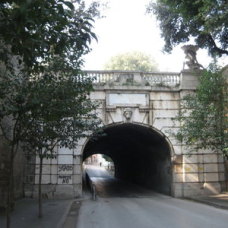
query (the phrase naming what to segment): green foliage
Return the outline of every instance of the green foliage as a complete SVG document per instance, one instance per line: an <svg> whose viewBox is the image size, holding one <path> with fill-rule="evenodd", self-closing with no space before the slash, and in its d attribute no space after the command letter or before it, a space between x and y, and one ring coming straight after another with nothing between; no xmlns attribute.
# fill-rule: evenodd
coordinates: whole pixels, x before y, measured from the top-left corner
<svg viewBox="0 0 228 228"><path fill-rule="evenodd" d="M223 75L219 69L213 67L209 70L203 72L199 80L199 85L197 89L195 94L191 94L184 97L183 101L179 115L176 119L181 122L181 127L176 135L177 139L187 145L196 150L201 149L211 149L217 151L222 151L227 157L228 139L228 99L227 101L228 95L227 76Z"/></svg>
<svg viewBox="0 0 228 228"><path fill-rule="evenodd" d="M88 100L88 95L92 88L92 78L87 78L78 72L76 76L72 76L73 72L61 73L61 78L52 68L52 74L49 68L48 71L41 76L38 76L32 80L24 83L23 88L23 93L20 93L20 101L16 110L20 109L20 114L16 111L15 116L18 120L18 124L15 129L18 140L22 141L25 148L28 150L35 152L40 156L47 157L52 154L57 143L62 147L75 148L79 138L88 136L95 133L100 122L96 115L95 111L97 104ZM17 96L11 107L16 107L15 102L18 98Z"/></svg>
<svg viewBox="0 0 228 228"><path fill-rule="evenodd" d="M78 139L84 135L86 130L94 130L98 123L95 115L90 112L96 108L96 105L89 100L88 95L92 88L92 79L83 77L80 68L82 64L82 56L89 51L89 44L92 38L96 38L94 33L91 31L93 18L97 14L96 5L92 4L92 6L86 9L83 1L49 0L51 1L39 0L29 1L25 0L21 1L2 1L0 7L0 16L1 20L0 27L1 31L0 40L0 123L2 133L15 150L12 152L14 157L18 142L24 142L24 145L30 145L34 151L44 148L48 151L53 144L58 142L61 146L74 147ZM6 122L9 122L6 128Z"/></svg>
<svg viewBox="0 0 228 228"><path fill-rule="evenodd" d="M72 65L76 67L78 66L80 57L84 54L88 53L91 39L96 38L94 33L90 30L92 29L93 16L92 12L96 13L94 7L86 9L83 1L51 0L17 0L11 1L9 0L0 2L0 16L1 20L0 27L1 33L0 38L1 42L0 49L0 60L9 61L10 56L4 53L11 51L12 55L17 55L21 57L21 62L28 67L27 71L33 72L42 70L44 64L47 64L54 55L60 55Z"/></svg>
<svg viewBox="0 0 228 228"><path fill-rule="evenodd" d="M40 156L40 166L39 183L41 184L42 172L42 159L54 157L54 149L57 144L63 147L74 148L79 138L93 134L99 127L100 122L95 112L97 105L89 100L89 94L92 89L92 78L86 78L80 70L83 62L82 56L90 51L89 44L96 37L92 30L93 17L97 15L96 4L86 9L83 1L51 0L21 0L7 1L3 0L0 4L0 125L0 131L11 147L10 154L9 181L7 203L7 227L9 227L10 209L13 192L13 169L14 157L17 152L19 143L29 151ZM39 197L41 201L41 185L39 190Z"/></svg>
<svg viewBox="0 0 228 228"><path fill-rule="evenodd" d="M227 41L228 37L228 5L227 0L195 0L191 1L175 0L170 1L168 0L157 0L156 4L151 1L148 7L148 12L151 13L152 12L156 14L157 18L160 22L160 27L162 32L162 36L165 40L165 44L164 51L170 52L174 46L180 43L187 42L193 36L197 45L202 48L207 48L209 52L212 56L220 56L223 54L228 54L228 49L227 51L228 43Z"/></svg>
<svg viewBox="0 0 228 228"><path fill-rule="evenodd" d="M109 61L105 66L105 69L108 70L116 70L131 71L135 71L150 72L156 70L157 68L156 64L154 60L152 60L150 56L140 52L130 52L122 54L112 57Z"/></svg>
<svg viewBox="0 0 228 228"><path fill-rule="evenodd" d="M0 36L0 59L1 63L0 94L0 120L10 116L14 124L10 131L15 133L9 137L8 130L1 125L3 134L12 144L16 144L20 141L25 142L35 149L47 146L48 143L59 142L61 146L74 147L78 139L83 136L85 131L95 129L92 119L97 117L90 112L95 109L96 105L89 100L88 95L92 88L92 79L83 77L80 68L82 64L82 56L89 51L89 44L92 38L96 38L94 33L91 31L92 27L93 16L98 13L94 4L86 10L84 1L78 1L52 0L48 1L42 0L38 0L30 1L24 0L22 1L3 1L0 8L1 20L0 26L2 32Z"/></svg>
<svg viewBox="0 0 228 228"><path fill-rule="evenodd" d="M113 162L113 160L108 156L104 154L102 154L102 156L105 160L109 162Z"/></svg>

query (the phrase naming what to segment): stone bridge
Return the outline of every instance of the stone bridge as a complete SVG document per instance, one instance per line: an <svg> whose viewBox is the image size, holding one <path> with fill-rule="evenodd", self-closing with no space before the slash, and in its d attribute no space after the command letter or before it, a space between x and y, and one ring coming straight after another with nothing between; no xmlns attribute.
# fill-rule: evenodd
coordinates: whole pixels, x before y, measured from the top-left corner
<svg viewBox="0 0 228 228"><path fill-rule="evenodd" d="M225 188L224 165L223 155L209 151L191 152L191 156L189 156L189 148L181 144L174 138L172 133L178 129L180 123L173 121L179 111L182 98L187 94L195 91L198 81L198 75L188 70L178 73L162 72L156 73L128 72L110 71L87 71L88 76L96 76L96 80L94 83L94 90L90 95L92 100L99 101L100 105L97 111L105 126L105 135L96 140L85 139L81 139L77 147L73 150L69 150L65 148L56 148L57 158L44 161L43 172L43 190L48 197L66 197L71 196L76 197L82 195L82 164L85 159L90 156L97 153L109 155L113 160L115 165L115 173L116 177L145 186L159 192L176 197L185 197L193 195L219 193ZM39 168L37 159L34 173L30 172L31 176L27 177L27 186L30 186L29 181L34 183L33 177L35 172L35 182L37 185L38 179ZM37 194L36 188L28 188L27 194ZM32 163L30 167L35 167Z"/></svg>

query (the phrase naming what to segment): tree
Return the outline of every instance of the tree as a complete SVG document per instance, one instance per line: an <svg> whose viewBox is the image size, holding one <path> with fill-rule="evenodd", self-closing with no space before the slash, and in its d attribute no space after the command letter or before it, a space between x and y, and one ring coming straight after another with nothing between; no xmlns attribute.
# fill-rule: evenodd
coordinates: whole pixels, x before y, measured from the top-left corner
<svg viewBox="0 0 228 228"><path fill-rule="evenodd" d="M46 151L39 157L48 156L52 153L52 145L57 142L68 147L74 146L78 138L85 134L85 129L89 134L97 126L98 122L94 121L95 115L89 113L97 106L89 100L88 95L92 88L92 79L82 78L82 72L80 71L83 61L82 56L90 50L89 44L92 39L96 38L92 30L92 23L96 8L93 4L92 8L86 9L83 1L49 0L51 1L39 0L30 1L24 0L12 0L0 2L0 28L1 30L0 41L0 121L1 133L10 146L10 159L8 193L7 202L7 227L10 227L10 212L13 201L13 166L14 158L20 145L27 147L33 147L35 151ZM75 140L74 143L68 139Z"/></svg>
<svg viewBox="0 0 228 228"><path fill-rule="evenodd" d="M66 147L71 149L76 147L79 138L91 136L92 133L94 136L99 128L100 122L94 111L97 107L96 103L90 101L87 97L92 88L92 79L82 75L79 77L75 77L73 73L68 71L61 73L61 77L55 71L57 67L54 65L61 65L61 60L56 59L53 65L49 66L44 75L40 76L30 83L27 93L29 96L27 100L26 106L29 110L26 111L20 120L21 125L26 126L22 141L24 143L23 147L38 156L40 160L39 167L39 217L42 217L42 191L41 187L42 179L42 166L44 158L53 158L55 155L54 150L57 145L61 147Z"/></svg>
<svg viewBox="0 0 228 228"><path fill-rule="evenodd" d="M157 69L157 66L155 62L150 56L140 52L127 52L129 53L120 54L111 58L107 64L105 65L105 69L108 70L116 70L135 71L139 71L148 72L153 71Z"/></svg>
<svg viewBox="0 0 228 228"><path fill-rule="evenodd" d="M78 139L93 134L99 127L100 121L98 120L94 111L97 107L96 103L90 101L87 97L92 88L92 79L82 75L78 76L74 76L73 72L55 72L57 68L55 65L61 66L61 61L55 60L54 66L50 65L47 66L43 75L34 77L30 80L27 80L27 77L20 77L21 85L14 81L7 85L0 83L2 96L11 89L18 92L10 96L10 100L7 99L1 100L2 114L2 120L11 115L13 123L10 128L14 135L9 137L8 130L2 123L1 126L3 134L10 144L12 150L11 154L12 156L11 161L12 163L20 142L22 147L40 158L39 189L39 217L42 217L41 192L42 164L43 158L50 158L54 156L53 150L57 144L63 147L74 148L77 144ZM11 165L10 175L13 179L13 163ZM9 186L13 184L13 180ZM11 200L9 199L9 205Z"/></svg>
<svg viewBox="0 0 228 228"><path fill-rule="evenodd" d="M109 162L113 162L112 158L104 154L102 154L102 156L105 160Z"/></svg>
<svg viewBox="0 0 228 228"><path fill-rule="evenodd" d="M195 42L199 47L208 49L208 51L211 56L215 56L228 55L228 41L228 12L227 8L228 6L226 0L207 0L189 1L175 0L171 1L167 0L157 0L156 4L151 1L147 9L149 13L154 12L160 22L160 26L163 39L164 37L165 43L164 49L166 52L170 52L174 46L180 43L184 43L189 41L191 37L195 37Z"/></svg>
<svg viewBox="0 0 228 228"><path fill-rule="evenodd" d="M17 55L21 57L21 62L27 67L26 71L28 72L41 71L44 65L55 55L60 55L71 64L77 67L82 63L78 60L90 50L88 45L91 41L91 39L96 38L95 34L91 31L92 28L93 16L97 13L94 5L90 8L86 9L83 1L51 0L47 1L41 0L28 1L24 0L2 0L0 7L1 7L0 16L1 20L0 27L1 32L0 39L2 43L1 48L2 49L0 58L5 61L9 58L11 59L11 55L7 55L4 53L10 51L13 55Z"/></svg>
<svg viewBox="0 0 228 228"><path fill-rule="evenodd" d="M209 70L205 70L200 77L199 81L199 85L197 89L195 94L186 96L183 101L179 115L176 119L181 122L181 126L179 130L176 135L177 139L186 145L196 150L203 149L207 149L215 151L221 151L227 158L228 154L228 115L227 111L228 103L227 96L228 98L228 88L227 75L224 75L221 70L216 67L217 66L212 66Z"/></svg>

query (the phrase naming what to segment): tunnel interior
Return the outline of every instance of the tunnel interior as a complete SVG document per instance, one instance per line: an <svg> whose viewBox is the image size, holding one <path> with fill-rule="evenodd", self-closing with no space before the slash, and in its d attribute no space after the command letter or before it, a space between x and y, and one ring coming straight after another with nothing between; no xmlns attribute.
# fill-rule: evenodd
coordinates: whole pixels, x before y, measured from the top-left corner
<svg viewBox="0 0 228 228"><path fill-rule="evenodd" d="M151 128L134 124L127 123L108 127L104 129L104 134L98 138L91 138L85 146L83 153L83 160L94 154L104 154L108 156L113 160L115 167L115 177L153 190L164 194L171 195L171 184L172 180L171 167L171 155L170 147L163 135L160 134Z"/></svg>

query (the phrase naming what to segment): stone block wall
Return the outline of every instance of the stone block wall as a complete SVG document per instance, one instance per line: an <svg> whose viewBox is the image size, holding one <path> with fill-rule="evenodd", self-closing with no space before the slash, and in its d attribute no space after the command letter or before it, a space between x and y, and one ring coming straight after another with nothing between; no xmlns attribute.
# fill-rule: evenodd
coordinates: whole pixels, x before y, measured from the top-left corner
<svg viewBox="0 0 228 228"><path fill-rule="evenodd" d="M79 197L82 193L81 170L81 155L77 154L77 150L71 150L64 148L57 147L55 153L56 151L56 157L51 159L43 159L42 174L42 198L68 198ZM40 169L39 164L40 161L38 156L33 161L28 164L28 174L26 178L26 196L35 197L39 196L38 195L39 173ZM79 146L80 148L80 141Z"/></svg>
<svg viewBox="0 0 228 228"><path fill-rule="evenodd" d="M225 186L224 165L223 157L221 154L209 153L206 151L203 153L190 154L185 153L181 155L177 155L174 160L174 166L173 164L174 170L174 191L176 197L186 197L194 195L202 195L217 194L224 190L225 190Z"/></svg>
<svg viewBox="0 0 228 228"><path fill-rule="evenodd" d="M167 86L149 86L142 82L142 77L137 73L137 85L133 83L132 85L126 84L124 79L109 85L108 84L95 86L95 90L90 94L91 100L100 102L100 105L96 111L105 125L109 125L125 123L139 124L150 127L164 135L170 144L170 154L172 165L171 169L172 175L172 195L176 197L187 197L193 195L198 195L215 194L225 190L226 183L225 182L224 160L221 154L210 151L204 151L192 152L184 145L182 145L174 138L173 133L178 130L180 123L172 120L178 113L181 101L184 96L195 91L198 81L197 75L193 74L188 71L183 71L180 76L180 85L171 87ZM57 158L44 161L42 183L43 187L44 197L55 197L59 198L74 197L79 197L82 193L82 157L86 139L82 139L74 150L68 150L65 148L56 148ZM35 197L37 194L37 190L39 167L39 159L36 157L33 173L35 186L32 191ZM130 116L126 116L126 111L130 112ZM30 180L32 180L32 175L29 176ZM134 74L132 80L134 81Z"/></svg>

